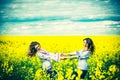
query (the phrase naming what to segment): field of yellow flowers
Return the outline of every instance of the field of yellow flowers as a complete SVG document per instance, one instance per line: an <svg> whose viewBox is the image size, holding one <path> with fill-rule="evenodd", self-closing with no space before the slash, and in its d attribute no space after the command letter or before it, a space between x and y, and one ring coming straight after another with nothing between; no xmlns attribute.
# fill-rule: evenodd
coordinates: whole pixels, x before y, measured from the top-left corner
<svg viewBox="0 0 120 80"><path fill-rule="evenodd" d="M33 41L39 41L42 47L43 48L50 52L59 53L67 53L82 49L83 47L83 39L87 37L91 38L93 41L95 45L95 53L90 57L88 61L89 69L89 74L86 75L85 80L91 79L94 80L120 80L120 36L0 36L0 80L49 80L49 75L46 74L42 69L41 61L37 56L32 58L30 58L26 56L28 50L29 44ZM57 71L58 75L56 77L55 75L55 80L72 80L72 78L71 74L74 70L78 72L79 76L82 73L81 70L77 69L77 64L78 60L76 59L68 59L64 60L61 60L59 63L52 60L51 61L53 65L53 69ZM79 80L79 77L76 78Z"/></svg>

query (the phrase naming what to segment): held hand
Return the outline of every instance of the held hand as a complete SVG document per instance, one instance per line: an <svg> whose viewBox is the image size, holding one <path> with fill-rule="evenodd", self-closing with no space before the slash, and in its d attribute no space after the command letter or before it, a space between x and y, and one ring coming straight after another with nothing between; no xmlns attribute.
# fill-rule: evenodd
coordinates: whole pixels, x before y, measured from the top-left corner
<svg viewBox="0 0 120 80"><path fill-rule="evenodd" d="M60 57L60 60L64 60L68 58L62 57Z"/></svg>
<svg viewBox="0 0 120 80"><path fill-rule="evenodd" d="M65 55L63 53L59 55L62 57Z"/></svg>
<svg viewBox="0 0 120 80"><path fill-rule="evenodd" d="M60 54L61 58L62 57L68 56L64 53Z"/></svg>
<svg viewBox="0 0 120 80"><path fill-rule="evenodd" d="M64 60L65 59L65 55L66 54L62 53L60 55L60 60Z"/></svg>

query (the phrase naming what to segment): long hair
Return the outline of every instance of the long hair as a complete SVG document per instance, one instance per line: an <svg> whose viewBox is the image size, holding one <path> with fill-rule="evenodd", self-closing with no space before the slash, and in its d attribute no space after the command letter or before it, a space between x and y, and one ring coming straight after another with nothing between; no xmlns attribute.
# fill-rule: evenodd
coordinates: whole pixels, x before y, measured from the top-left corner
<svg viewBox="0 0 120 80"><path fill-rule="evenodd" d="M95 47L93 42L92 39L88 38L86 38L82 40L84 41L85 39L88 45L88 49L90 49L90 50L93 55L94 50L95 52Z"/></svg>
<svg viewBox="0 0 120 80"><path fill-rule="evenodd" d="M31 45L30 43L29 48L27 56L31 56L29 57L35 56L35 55L37 51L35 48L35 45L38 45L36 44L40 45L40 43L39 43L35 41L36 42L31 42Z"/></svg>

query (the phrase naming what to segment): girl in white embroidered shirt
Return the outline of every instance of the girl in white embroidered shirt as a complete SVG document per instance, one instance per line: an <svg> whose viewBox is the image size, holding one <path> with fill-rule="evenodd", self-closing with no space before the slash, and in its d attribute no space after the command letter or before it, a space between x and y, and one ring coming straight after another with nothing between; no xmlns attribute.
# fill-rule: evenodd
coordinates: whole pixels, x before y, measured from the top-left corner
<svg viewBox="0 0 120 80"><path fill-rule="evenodd" d="M84 79L86 74L87 74L88 68L87 59L89 58L90 54L92 54L93 53L95 48L94 45L93 41L89 38L85 38L84 40L83 38L83 43L84 41L83 46L84 44L84 49L83 49L79 51L74 52L67 54L62 54L62 57L64 57L64 59L67 58L78 58L78 68L82 70L82 73L80 77L82 79ZM72 74L72 75L76 75L74 78L74 80L75 80L78 75L78 73L74 71Z"/></svg>
<svg viewBox="0 0 120 80"><path fill-rule="evenodd" d="M52 59L58 62L60 61L60 55L58 54L53 54L49 52L48 52L41 48L40 43L36 42L31 42L30 47L29 45L29 49L28 56L32 57L36 55L37 53L38 57L42 60L42 66L43 70L44 70L48 73L46 74L50 74L50 78L52 78L58 73L54 70L52 70L52 66L50 62L50 59Z"/></svg>

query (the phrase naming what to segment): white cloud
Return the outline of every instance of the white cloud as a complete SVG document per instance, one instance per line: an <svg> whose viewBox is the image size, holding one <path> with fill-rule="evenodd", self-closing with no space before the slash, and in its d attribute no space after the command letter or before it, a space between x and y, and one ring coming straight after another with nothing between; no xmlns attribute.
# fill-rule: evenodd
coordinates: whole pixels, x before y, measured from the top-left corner
<svg viewBox="0 0 120 80"><path fill-rule="evenodd" d="M22 26L21 29L29 29L29 26Z"/></svg>
<svg viewBox="0 0 120 80"><path fill-rule="evenodd" d="M18 32L20 30L18 28L14 28L12 29L14 32Z"/></svg>
<svg viewBox="0 0 120 80"><path fill-rule="evenodd" d="M96 15L97 12L97 16L100 12L100 14L104 14L104 11L102 7L96 4L85 1L77 1L79 2L72 1L66 2L68 1L56 1L52 0L54 1L45 1L26 3L16 4L12 3L7 6L8 7L12 7L12 11L9 12L11 13L8 12L10 16L16 17L22 19L27 18L31 18L43 16L83 16L92 15ZM22 1L25 2L27 1Z"/></svg>
<svg viewBox="0 0 120 80"><path fill-rule="evenodd" d="M0 32L0 33L13 34L44 34L42 35L47 34L75 34L79 35L84 34L99 34L112 31L113 28L109 28L111 24L115 24L118 29L120 27L119 24L120 22L116 21L104 20L106 21L98 21L94 22L94 20L98 19L102 19L110 17L118 16L119 17L120 15L114 14L113 14L112 10L114 9L109 9L111 6L100 5L103 3L100 4L97 0L95 4L93 0L93 2L88 0L89 1L83 1L85 0L80 1L72 0L74 1L54 0L46 0L48 1L42 0L25 0L17 1L19 0L14 0L15 3L11 3L7 5L5 11L4 9L0 11L1 14L6 13L2 16L3 20L10 20L2 25L4 27L2 32ZM88 21L84 22L84 20L88 20L87 19L92 21L90 22ZM23 2L20 4L17 2ZM79 20L83 20L83 22L81 21L79 21ZM116 29L113 30L116 31ZM108 1L110 0L105 0ZM61 17L59 18L56 17ZM56 19L58 20L53 20ZM75 21L76 19L76 23ZM78 22L77 21L78 19ZM9 22L10 21L12 22ZM116 25L117 24L119 25Z"/></svg>

